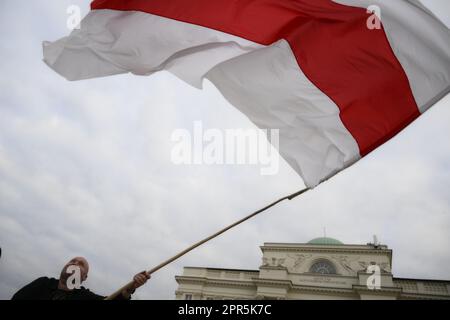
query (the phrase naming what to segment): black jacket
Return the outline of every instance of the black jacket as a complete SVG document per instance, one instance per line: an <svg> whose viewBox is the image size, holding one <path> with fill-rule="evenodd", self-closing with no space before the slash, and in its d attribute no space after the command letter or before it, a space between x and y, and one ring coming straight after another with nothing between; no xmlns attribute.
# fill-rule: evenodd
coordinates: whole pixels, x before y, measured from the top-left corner
<svg viewBox="0 0 450 320"><path fill-rule="evenodd" d="M12 298L12 300L102 300L106 297L98 295L83 287L69 291L60 290L58 287L59 280L52 278L42 277L35 280L18 291ZM120 295L115 300L125 300L124 296Z"/></svg>

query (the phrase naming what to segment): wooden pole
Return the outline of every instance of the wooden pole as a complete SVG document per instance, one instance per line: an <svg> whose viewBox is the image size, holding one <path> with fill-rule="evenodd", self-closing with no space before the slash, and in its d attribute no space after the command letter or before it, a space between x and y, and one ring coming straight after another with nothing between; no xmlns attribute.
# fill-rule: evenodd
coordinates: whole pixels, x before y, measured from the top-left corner
<svg viewBox="0 0 450 320"><path fill-rule="evenodd" d="M308 187L297 192L284 197L279 199L264 207L256 211L236 222L226 227L206 238L196 243L189 247L167 260L161 263L155 267L146 272L148 275L152 274L191 251L209 241L213 239L236 226L248 220L262 212L268 209L285 200L291 200L310 190ZM112 300L126 290L132 289L134 285L133 280L109 296L104 299L107 300Z"/></svg>

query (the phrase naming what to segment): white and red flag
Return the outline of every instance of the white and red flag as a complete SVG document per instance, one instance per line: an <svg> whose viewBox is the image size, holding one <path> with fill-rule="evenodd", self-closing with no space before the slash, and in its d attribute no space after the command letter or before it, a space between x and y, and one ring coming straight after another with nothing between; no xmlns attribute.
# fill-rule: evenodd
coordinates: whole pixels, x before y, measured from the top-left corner
<svg viewBox="0 0 450 320"><path fill-rule="evenodd" d="M81 29L73 31L71 35L52 43L44 42L44 60L53 69L71 81L130 72L140 75L148 75L161 70L167 70L195 87L201 88L203 79L208 78L221 92L225 98L261 129L279 129L280 136L279 151L284 158L303 178L307 186L312 187L355 162L394 136L441 98L450 91L450 30L416 0L96 0L91 3L91 12L82 20ZM380 16L380 20L372 14L372 9Z"/></svg>

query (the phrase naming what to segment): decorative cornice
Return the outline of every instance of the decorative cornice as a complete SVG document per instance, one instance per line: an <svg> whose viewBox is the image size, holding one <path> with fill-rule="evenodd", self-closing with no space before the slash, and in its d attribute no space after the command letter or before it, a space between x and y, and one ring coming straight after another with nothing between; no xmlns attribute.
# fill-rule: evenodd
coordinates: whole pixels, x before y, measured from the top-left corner
<svg viewBox="0 0 450 320"><path fill-rule="evenodd" d="M340 253L344 252L347 253L370 254L382 255L386 254L391 255L393 250L389 249L372 249L342 248L326 247L320 246L322 247L316 246L318 247L290 247L292 248L286 247L261 247L263 254L265 251L290 252L310 252L333 253Z"/></svg>
<svg viewBox="0 0 450 320"><path fill-rule="evenodd" d="M353 285L352 288L359 293L360 292L368 292L372 294L372 295L376 295L395 294L398 298L402 293L402 288L394 287L382 287L379 289L370 289L366 286L360 285Z"/></svg>
<svg viewBox="0 0 450 320"><path fill-rule="evenodd" d="M351 295L356 295L356 293L353 289L349 288L344 288L326 287L312 286L294 285L291 290L300 291L316 292L321 293L331 293L336 294L336 293L340 294Z"/></svg>
<svg viewBox="0 0 450 320"><path fill-rule="evenodd" d="M400 296L400 299L406 299L425 300L450 300L450 296L438 295L430 294L412 293L406 292L402 292Z"/></svg>
<svg viewBox="0 0 450 320"><path fill-rule="evenodd" d="M255 288L255 283L251 280L243 280L221 279L214 279L202 277L184 276L174 276L178 284L185 283L197 284L206 285L218 285L224 287L250 287Z"/></svg>
<svg viewBox="0 0 450 320"><path fill-rule="evenodd" d="M259 272L258 270L252 269L231 269L223 268L205 267L189 266L185 266L182 268L187 269L205 270L208 271L226 271L237 272L241 273L250 274Z"/></svg>
<svg viewBox="0 0 450 320"><path fill-rule="evenodd" d="M292 288L293 284L291 280L278 280L272 279L258 278L254 278L252 279L256 285L261 285L275 287L281 287L288 288L288 289Z"/></svg>
<svg viewBox="0 0 450 320"><path fill-rule="evenodd" d="M290 273L290 275L294 275L297 277L299 277L318 278L318 277L326 279L335 279L339 280L344 279L357 279L357 276L348 275L336 274L321 274L309 272L305 272L301 273Z"/></svg>
<svg viewBox="0 0 450 320"><path fill-rule="evenodd" d="M372 244L322 244L300 243L290 243L270 242L265 242L261 247L260 245L261 248L266 247L329 247L352 248L365 248L373 250L380 250L389 249L387 245L379 245L375 246Z"/></svg>
<svg viewBox="0 0 450 320"><path fill-rule="evenodd" d="M409 281L422 282L439 283L443 284L450 285L450 280L429 279L409 278L405 278L393 277L393 281Z"/></svg>
<svg viewBox="0 0 450 320"><path fill-rule="evenodd" d="M325 293L330 293L351 294L357 294L352 289L348 288L323 287L315 286L307 286L303 285L293 284L291 280L284 280L262 279L253 279L257 285L262 285L274 287L283 287L289 290L300 291L311 291Z"/></svg>
<svg viewBox="0 0 450 320"><path fill-rule="evenodd" d="M261 267L260 265L260 270L276 270L287 271L288 269L288 268L284 266L280 266L262 265Z"/></svg>

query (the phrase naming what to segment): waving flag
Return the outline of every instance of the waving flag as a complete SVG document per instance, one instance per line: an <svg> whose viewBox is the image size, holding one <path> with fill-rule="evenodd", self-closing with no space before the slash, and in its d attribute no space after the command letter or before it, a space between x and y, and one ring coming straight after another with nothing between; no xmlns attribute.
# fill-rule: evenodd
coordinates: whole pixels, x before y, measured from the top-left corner
<svg viewBox="0 0 450 320"><path fill-rule="evenodd" d="M148 75L161 70L167 70L193 86L201 88L204 77L214 83L228 101L243 113L260 128L280 130L279 153L303 178L307 186L312 187L350 165L394 136L450 90L450 34L448 29L416 0L126 0L95 0L91 5L91 11L82 21L80 30L74 30L70 36L52 43L44 42L44 60L53 69L71 81L130 72L140 75ZM372 10L380 16L378 21Z"/></svg>

